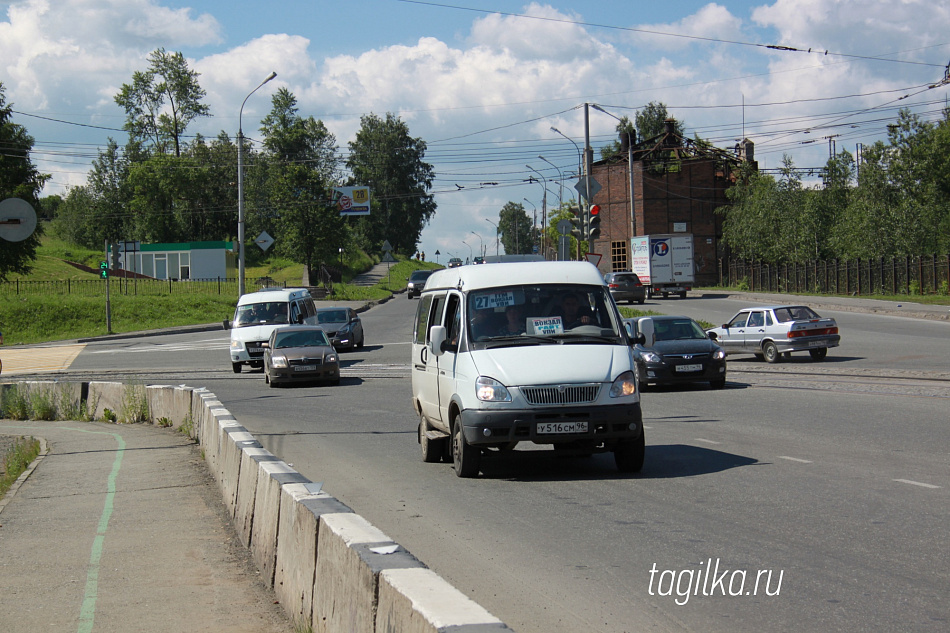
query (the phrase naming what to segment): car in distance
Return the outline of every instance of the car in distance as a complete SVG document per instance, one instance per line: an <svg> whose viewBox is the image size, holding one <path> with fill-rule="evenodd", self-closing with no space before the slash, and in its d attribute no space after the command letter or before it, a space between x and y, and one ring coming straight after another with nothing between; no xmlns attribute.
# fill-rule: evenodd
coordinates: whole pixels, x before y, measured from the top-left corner
<svg viewBox="0 0 950 633"><path fill-rule="evenodd" d="M618 305L623 301L630 303L636 302L641 305L645 302L647 289L642 283L638 275L632 272L612 272L604 275L604 280L608 287L610 293L614 300Z"/></svg>
<svg viewBox="0 0 950 633"><path fill-rule="evenodd" d="M807 351L813 360L821 360L826 357L828 349L840 345L839 329L834 318L822 318L808 306L794 305L777 305L745 308L735 315L731 320L720 327L709 329L708 334L721 345L727 355L739 353L753 354L771 363L779 362L783 357L789 357L792 352Z"/></svg>
<svg viewBox="0 0 950 633"><path fill-rule="evenodd" d="M348 307L321 307L316 310L317 323L325 330L333 346L338 350L350 350L363 347L365 339L362 323L356 311Z"/></svg>
<svg viewBox="0 0 950 633"><path fill-rule="evenodd" d="M309 291L302 288L266 288L259 291L245 294L239 298L232 320L225 320L223 324L225 328L230 330L230 359L234 373L240 373L244 364L254 368L263 368L263 343L267 341L273 329L281 325L296 324L316 325L315 306Z"/></svg>
<svg viewBox="0 0 950 633"><path fill-rule="evenodd" d="M435 270L430 269L420 269L412 272L409 277L407 284L407 296L409 300L420 295L428 278Z"/></svg>
<svg viewBox="0 0 950 633"><path fill-rule="evenodd" d="M463 263L461 259L457 257L454 257L449 260L448 264L448 268L450 268L459 267L463 265Z"/></svg>
<svg viewBox="0 0 950 633"><path fill-rule="evenodd" d="M284 383L325 381L337 386L340 382L340 371L339 356L331 344L326 332L319 326L293 325L275 328L268 339L263 345L264 381L272 388Z"/></svg>
<svg viewBox="0 0 950 633"><path fill-rule="evenodd" d="M640 384L666 385L684 383L708 382L712 389L722 389L726 384L726 355L723 349L711 339L699 324L691 318L683 316L651 316L624 320L629 334L633 340L640 334L644 334L644 342L636 344L633 348Z"/></svg>

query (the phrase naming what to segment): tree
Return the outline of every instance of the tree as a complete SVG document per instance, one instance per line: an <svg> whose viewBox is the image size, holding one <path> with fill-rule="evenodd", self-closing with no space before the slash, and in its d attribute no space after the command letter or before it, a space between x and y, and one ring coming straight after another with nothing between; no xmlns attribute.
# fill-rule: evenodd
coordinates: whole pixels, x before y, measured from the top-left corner
<svg viewBox="0 0 950 633"><path fill-rule="evenodd" d="M200 116L210 116L209 106L200 103L206 94L197 81L199 73L188 68L187 62L181 52L167 53L162 47L149 54L149 70L134 72L131 84L124 84L114 99L117 104L124 108L127 118L124 128L128 131L132 139L138 141L149 141L156 153L168 153L170 144L177 158L181 155L182 144L181 140L189 123Z"/></svg>
<svg viewBox="0 0 950 633"><path fill-rule="evenodd" d="M7 106L4 86L0 81L0 148L4 148L0 153L0 201L10 198L19 198L29 203L35 211L39 208L38 195L45 183L51 176L40 173L30 159L30 154L35 140L27 133L25 128L12 122L12 104ZM43 232L42 225L38 223L35 231L23 241L11 242L0 238L0 281L6 280L9 274L27 274L32 268L32 263L36 258L36 250Z"/></svg>
<svg viewBox="0 0 950 633"><path fill-rule="evenodd" d="M411 256L416 251L421 232L436 211L435 199L429 193L434 177L434 167L425 161L426 142L410 136L408 126L396 116L387 113L385 120L374 114L363 116L356 139L349 143L350 156L346 163L352 174L350 184L371 187L372 206L371 215L359 218L356 228L365 248L378 253L383 242L388 240L396 252Z"/></svg>
<svg viewBox="0 0 950 633"><path fill-rule="evenodd" d="M626 116L622 116L615 128L619 138L626 134L631 134L631 142L636 143L636 128L633 122ZM615 140L601 148L601 160L608 160L621 154L622 150L622 145L619 140Z"/></svg>
<svg viewBox="0 0 950 633"><path fill-rule="evenodd" d="M276 252L304 263L309 280L317 280L318 264L333 262L339 249L348 239L346 222L330 204L330 194L339 169L336 140L321 121L299 116L295 95L282 87L272 98L272 110L262 122L263 150L260 160L260 178L255 198L267 205L254 210L255 225L274 231Z"/></svg>
<svg viewBox="0 0 950 633"><path fill-rule="evenodd" d="M536 235L531 218L529 217L521 203L507 202L499 213L498 229L501 235L501 241L506 254L531 254L536 241Z"/></svg>
<svg viewBox="0 0 950 633"><path fill-rule="evenodd" d="M650 101L642 110L637 110L634 122L640 140L646 140L665 133L666 129L666 121L671 118L668 113L666 105L661 102L654 102ZM673 131L680 136L684 136L684 123L681 121L675 121Z"/></svg>

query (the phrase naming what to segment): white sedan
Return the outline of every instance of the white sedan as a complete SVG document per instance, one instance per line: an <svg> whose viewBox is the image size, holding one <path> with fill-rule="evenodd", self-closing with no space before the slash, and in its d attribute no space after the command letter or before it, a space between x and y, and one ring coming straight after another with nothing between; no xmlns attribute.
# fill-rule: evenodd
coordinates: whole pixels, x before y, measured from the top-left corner
<svg viewBox="0 0 950 633"><path fill-rule="evenodd" d="M782 305L744 308L723 326L708 330L710 337L717 341L727 354L743 353L756 355L770 363L779 362L783 356L787 356L792 352L807 351L814 360L825 359L829 347L837 347L841 343L837 325L834 319L821 317L807 306Z"/></svg>

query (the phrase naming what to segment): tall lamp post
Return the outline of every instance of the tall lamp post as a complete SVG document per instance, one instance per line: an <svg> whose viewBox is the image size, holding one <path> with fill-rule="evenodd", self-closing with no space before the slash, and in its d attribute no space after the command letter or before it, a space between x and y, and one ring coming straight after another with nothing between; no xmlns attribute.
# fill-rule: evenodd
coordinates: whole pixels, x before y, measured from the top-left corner
<svg viewBox="0 0 950 633"><path fill-rule="evenodd" d="M543 174L529 165L525 165L528 169L538 174L542 178L544 191L542 201L542 221L541 242L540 246L542 255L544 258L545 240L545 236L547 224L546 213L547 185L547 179Z"/></svg>
<svg viewBox="0 0 950 633"><path fill-rule="evenodd" d="M471 235L472 234L479 238L480 244L480 256L484 257L485 255L483 240L479 234L473 231L471 231Z"/></svg>
<svg viewBox="0 0 950 633"><path fill-rule="evenodd" d="M556 128L552 126L550 130L558 134L566 139L574 145L576 149L578 156L578 172L577 174L579 178L581 174L581 165L582 161L581 156L581 151L578 145L569 137Z"/></svg>
<svg viewBox="0 0 950 633"><path fill-rule="evenodd" d="M548 164L555 168L558 173L559 177L559 183L560 187L558 197L559 207L561 203L563 198L563 174L559 168L550 161L545 158L541 155L539 155L538 158Z"/></svg>
<svg viewBox="0 0 950 633"><path fill-rule="evenodd" d="M276 77L276 72L272 72L265 80L247 95L242 103L239 113L239 130L237 135L238 147L238 237L239 259L239 297L245 293L245 228L243 182L243 141L242 122L243 108L248 98L264 85Z"/></svg>
<svg viewBox="0 0 950 633"><path fill-rule="evenodd" d="M494 222L487 218L486 217L486 221L487 221L494 226L496 233L496 258L499 254L499 229L498 225Z"/></svg>
<svg viewBox="0 0 950 633"><path fill-rule="evenodd" d="M473 254L473 250L470 244L464 240L462 240L462 243L466 245L470 250L470 255L469 262L467 263L471 263L474 258Z"/></svg>
<svg viewBox="0 0 950 633"><path fill-rule="evenodd" d="M635 131L632 137L628 138L628 153L627 151L630 209L630 236L636 235L636 210L634 194L633 152L633 146L635 138ZM605 110L596 104L591 104L592 108L614 118L623 123L621 118Z"/></svg>

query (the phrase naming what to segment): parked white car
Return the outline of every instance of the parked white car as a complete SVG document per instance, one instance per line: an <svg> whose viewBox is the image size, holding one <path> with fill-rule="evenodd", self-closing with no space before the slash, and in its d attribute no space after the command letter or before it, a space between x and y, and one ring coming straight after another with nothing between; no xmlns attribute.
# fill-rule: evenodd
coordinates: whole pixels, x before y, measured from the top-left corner
<svg viewBox="0 0 950 633"><path fill-rule="evenodd" d="M782 305L744 308L723 326L708 330L710 337L717 341L727 354L743 353L756 355L770 363L778 362L792 352L807 351L814 360L824 360L829 348L838 346L841 342L838 327L833 318L823 318L807 306Z"/></svg>

